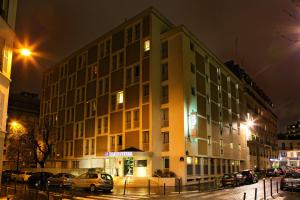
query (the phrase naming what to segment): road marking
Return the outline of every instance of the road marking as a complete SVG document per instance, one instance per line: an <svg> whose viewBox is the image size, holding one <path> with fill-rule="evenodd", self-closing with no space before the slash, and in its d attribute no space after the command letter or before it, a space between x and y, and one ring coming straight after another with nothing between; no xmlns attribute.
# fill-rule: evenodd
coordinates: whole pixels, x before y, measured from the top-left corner
<svg viewBox="0 0 300 200"><path fill-rule="evenodd" d="M109 197L107 198L112 197L114 197L120 199L131 199L136 200L137 198L130 195L131 196L125 196L111 195L101 195L100 197L104 196L102 197Z"/></svg>
<svg viewBox="0 0 300 200"><path fill-rule="evenodd" d="M198 190L194 190L192 191L181 191L180 194L190 193L194 193L199 192ZM175 191L169 193L175 194L179 194L179 192L173 192Z"/></svg>

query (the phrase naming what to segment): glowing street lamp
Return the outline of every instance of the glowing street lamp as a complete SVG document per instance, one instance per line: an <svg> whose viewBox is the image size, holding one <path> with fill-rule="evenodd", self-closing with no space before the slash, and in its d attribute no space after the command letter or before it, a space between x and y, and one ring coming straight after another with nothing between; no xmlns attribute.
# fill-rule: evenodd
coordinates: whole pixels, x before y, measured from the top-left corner
<svg viewBox="0 0 300 200"><path fill-rule="evenodd" d="M20 54L25 57L28 57L32 55L32 52L27 48L24 48L20 49Z"/></svg>

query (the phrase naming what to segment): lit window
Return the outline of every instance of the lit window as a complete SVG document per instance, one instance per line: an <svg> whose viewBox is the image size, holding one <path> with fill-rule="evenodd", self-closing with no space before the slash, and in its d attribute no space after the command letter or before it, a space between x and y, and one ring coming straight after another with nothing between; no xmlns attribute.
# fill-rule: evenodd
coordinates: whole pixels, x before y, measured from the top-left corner
<svg viewBox="0 0 300 200"><path fill-rule="evenodd" d="M211 143L211 136L208 136L208 145L212 144Z"/></svg>
<svg viewBox="0 0 300 200"><path fill-rule="evenodd" d="M150 40L146 40L145 42L144 40L144 52L150 51Z"/></svg>
<svg viewBox="0 0 300 200"><path fill-rule="evenodd" d="M230 148L233 149L233 143L231 141L230 146Z"/></svg>
<svg viewBox="0 0 300 200"><path fill-rule="evenodd" d="M122 104L123 102L123 91L121 91L117 93L117 100L118 104Z"/></svg>
<svg viewBox="0 0 300 200"><path fill-rule="evenodd" d="M187 157L187 164L190 165L192 164L192 157Z"/></svg>

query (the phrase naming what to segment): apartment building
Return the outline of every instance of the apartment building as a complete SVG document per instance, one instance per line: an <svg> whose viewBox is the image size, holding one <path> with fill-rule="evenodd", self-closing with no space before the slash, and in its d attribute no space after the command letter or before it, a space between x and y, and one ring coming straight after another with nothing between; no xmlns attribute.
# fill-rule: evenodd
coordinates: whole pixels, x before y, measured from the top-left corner
<svg viewBox="0 0 300 200"><path fill-rule="evenodd" d="M15 35L14 31L16 14L17 0L4 0L0 2L0 30L1 28L0 35L0 76L0 152L3 152L4 140L6 133L6 129L7 109L10 84L11 80L10 78L13 47L13 42ZM2 163L3 157L2 153L0 153L0 169L2 172Z"/></svg>
<svg viewBox="0 0 300 200"><path fill-rule="evenodd" d="M189 31L183 26L176 26L153 8L149 8L70 55L45 72L43 80L43 92L41 100L40 123L47 121L55 127L53 134L55 138L54 152L48 163L48 167L79 168L102 168L116 176L150 177L157 170L171 171L182 178L184 184L199 180L210 180L225 173L250 168L249 142L253 139L251 135L255 136L254 127L247 126L247 120L256 118L256 111L250 112L247 104L263 110L261 116L271 116L276 125L276 118L273 114L268 103L254 87L246 85L244 72L240 77L231 69L223 63ZM271 133L272 129L265 129ZM249 90L254 95L249 95Z"/></svg>

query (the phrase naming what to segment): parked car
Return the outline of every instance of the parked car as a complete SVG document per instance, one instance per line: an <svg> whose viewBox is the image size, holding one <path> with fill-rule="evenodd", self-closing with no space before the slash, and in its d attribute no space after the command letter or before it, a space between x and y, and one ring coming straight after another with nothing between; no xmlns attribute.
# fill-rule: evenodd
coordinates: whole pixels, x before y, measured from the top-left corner
<svg viewBox="0 0 300 200"><path fill-rule="evenodd" d="M223 187L230 186L239 186L239 185L244 183L243 175L239 173L231 173L229 174L224 174L222 178L221 183Z"/></svg>
<svg viewBox="0 0 300 200"><path fill-rule="evenodd" d="M254 183L258 182L258 178L256 174L255 174L253 170L244 170L240 172L243 176L243 178L246 184L247 183Z"/></svg>
<svg viewBox="0 0 300 200"><path fill-rule="evenodd" d="M29 178L27 182L29 187L33 187L46 188L47 184L47 179L53 176L53 174L48 172L36 172L38 173L33 173Z"/></svg>
<svg viewBox="0 0 300 200"><path fill-rule="evenodd" d="M72 188L79 188L88 189L92 192L94 192L99 189L100 190L107 191L111 191L113 188L113 179L111 175L104 173L97 173L89 172L81 175L72 179Z"/></svg>
<svg viewBox="0 0 300 200"><path fill-rule="evenodd" d="M19 173L15 175L15 180L21 182L27 182L29 177L34 173L32 172L25 171L23 172L19 172Z"/></svg>
<svg viewBox="0 0 300 200"><path fill-rule="evenodd" d="M4 170L6 171L2 171L2 175L1 179L2 177L2 182L8 182L12 180L12 175L14 172L14 170Z"/></svg>
<svg viewBox="0 0 300 200"><path fill-rule="evenodd" d="M280 175L285 175L285 170L284 170L281 168L277 168L278 171Z"/></svg>
<svg viewBox="0 0 300 200"><path fill-rule="evenodd" d="M283 190L289 189L296 190L300 190L300 173L294 172L290 172L292 173L288 173L283 177L282 178L280 184L280 189Z"/></svg>
<svg viewBox="0 0 300 200"><path fill-rule="evenodd" d="M59 173L49 178L48 179L48 185L51 186L60 186L58 187L71 186L72 184L72 179L76 177L75 176L71 174L67 173Z"/></svg>

